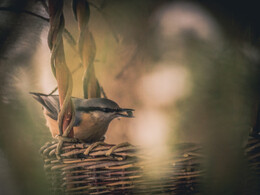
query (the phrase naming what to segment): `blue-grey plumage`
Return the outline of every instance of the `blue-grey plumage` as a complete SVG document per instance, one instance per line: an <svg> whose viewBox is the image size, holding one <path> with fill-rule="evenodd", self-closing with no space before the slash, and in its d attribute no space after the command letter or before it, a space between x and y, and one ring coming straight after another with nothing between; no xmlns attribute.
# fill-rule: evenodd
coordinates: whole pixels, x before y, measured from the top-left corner
<svg viewBox="0 0 260 195"><path fill-rule="evenodd" d="M72 97L72 101L74 105L75 109L75 121L73 129L74 131L74 138L90 143L102 140L108 128L109 124L114 118L121 117L133 117L133 109L128 109L120 108L117 103L111 100L104 98L100 98L84 99ZM47 95L39 93L31 93L38 102L42 104L45 117L49 128L53 137L59 136L58 122L57 124L58 115L60 108L59 103L59 99L58 95Z"/></svg>

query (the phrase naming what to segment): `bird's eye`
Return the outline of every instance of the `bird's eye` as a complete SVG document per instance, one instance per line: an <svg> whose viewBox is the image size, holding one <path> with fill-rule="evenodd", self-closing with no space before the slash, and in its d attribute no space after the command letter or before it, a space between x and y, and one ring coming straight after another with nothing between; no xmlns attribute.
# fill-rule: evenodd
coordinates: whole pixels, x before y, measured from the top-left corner
<svg viewBox="0 0 260 195"><path fill-rule="evenodd" d="M105 112L109 112L111 110L108 108L103 108L104 113Z"/></svg>

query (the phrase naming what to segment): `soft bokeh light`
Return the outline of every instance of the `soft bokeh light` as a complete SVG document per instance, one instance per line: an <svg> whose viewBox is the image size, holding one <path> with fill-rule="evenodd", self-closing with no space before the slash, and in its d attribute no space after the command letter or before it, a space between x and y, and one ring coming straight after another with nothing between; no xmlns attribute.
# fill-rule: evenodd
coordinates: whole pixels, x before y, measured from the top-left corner
<svg viewBox="0 0 260 195"><path fill-rule="evenodd" d="M167 126L167 122L164 117L163 114L155 110L151 109L144 109L137 111L135 118L136 116L136 118L134 122L132 122L131 133L131 137L133 141L137 142L138 145L141 145L149 148L150 147L154 148L155 147L160 147L160 145L164 145L167 138L167 136L169 132L169 130Z"/></svg>
<svg viewBox="0 0 260 195"><path fill-rule="evenodd" d="M48 30L49 29L45 28L41 36L41 41L35 53L34 59L33 63L35 64L34 68L39 70L38 71L38 79L40 90L44 93L48 93L50 92L56 87L57 83L53 74L51 70L50 63L51 53L47 43L46 39L48 35Z"/></svg>
<svg viewBox="0 0 260 195"><path fill-rule="evenodd" d="M166 66L163 64L158 64L156 69L152 71L152 73L145 74L141 79L137 89L139 97L144 104L150 107L159 106L166 106L170 104L187 95L190 90L190 85L188 75L188 70L182 66L178 66L171 64Z"/></svg>
<svg viewBox="0 0 260 195"><path fill-rule="evenodd" d="M218 27L207 11L203 9L199 6L193 3L183 2L179 2L177 3L173 3L163 7L158 11L156 16L159 21L160 26L160 30L163 36L170 37L176 36L181 37L185 31L194 33L200 38L209 41L217 40L220 35L220 31Z"/></svg>

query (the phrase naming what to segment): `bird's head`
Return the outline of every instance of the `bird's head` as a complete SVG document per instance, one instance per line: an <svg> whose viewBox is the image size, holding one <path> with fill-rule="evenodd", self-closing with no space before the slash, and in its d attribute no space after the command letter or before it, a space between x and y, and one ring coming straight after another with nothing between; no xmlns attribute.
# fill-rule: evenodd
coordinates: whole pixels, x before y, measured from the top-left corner
<svg viewBox="0 0 260 195"><path fill-rule="evenodd" d="M90 113L96 118L97 118L101 120L110 121L114 119L114 118L121 117L133 118L134 117L133 114L134 109L122 108L120 108L118 104L111 100L104 98L93 98L91 99L85 99L78 103L78 105L76 108L77 112Z"/></svg>

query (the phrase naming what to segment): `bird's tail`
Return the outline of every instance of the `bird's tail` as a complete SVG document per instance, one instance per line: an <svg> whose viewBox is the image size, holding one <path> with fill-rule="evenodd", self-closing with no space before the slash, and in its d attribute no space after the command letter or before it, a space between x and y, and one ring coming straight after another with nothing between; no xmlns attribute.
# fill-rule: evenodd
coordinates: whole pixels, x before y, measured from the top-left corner
<svg viewBox="0 0 260 195"><path fill-rule="evenodd" d="M35 99L47 110L48 116L55 120L57 120L57 118L59 111L59 97L56 95L48 95L40 93L30 92L30 95L31 93L34 99Z"/></svg>

